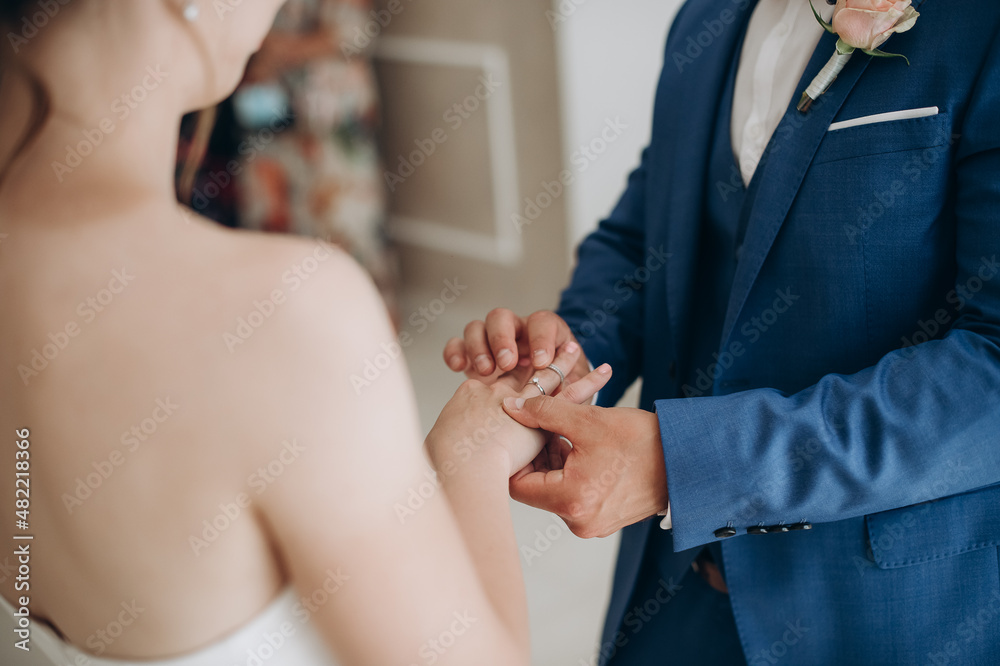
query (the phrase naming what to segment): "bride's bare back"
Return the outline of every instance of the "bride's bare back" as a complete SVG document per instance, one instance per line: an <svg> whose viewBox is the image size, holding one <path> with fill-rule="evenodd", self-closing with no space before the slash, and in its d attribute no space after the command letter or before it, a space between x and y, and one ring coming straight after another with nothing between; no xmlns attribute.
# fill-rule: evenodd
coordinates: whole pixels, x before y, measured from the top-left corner
<svg viewBox="0 0 1000 666"><path fill-rule="evenodd" d="M26 595L33 617L48 620L72 644L105 657L148 659L194 651L241 627L289 583L305 598L326 591L324 603L309 609L311 623L348 665L420 662L431 648L437 664L526 664L527 639L524 595L507 502L511 458L494 442L457 464L418 512L402 521L397 508L412 489L425 485L427 468L405 363L397 358L363 391L350 380L395 337L370 279L342 252L316 241L228 231L183 211L175 203L173 184L177 124L183 112L213 103L231 91L282 2L254 0L219 18L204 5L200 20L185 24L177 0L133 4L82 0L66 5L17 57L0 51L0 368L0 498L0 535L30 534L30 580L2 576L0 594L15 605ZM496 441L521 441L528 451L540 438L500 413L499 400L514 389L498 385L469 384L438 440L444 459L453 436L489 417L504 422ZM162 78L149 96L68 171L53 166L103 121L117 94L149 76L152 62ZM31 91L46 90L50 111L26 150L17 149L40 110ZM14 513L16 474L27 473L30 506L22 518ZM463 637L443 651L428 646L461 620ZM4 553L0 568L16 563Z"/></svg>
<svg viewBox="0 0 1000 666"><path fill-rule="evenodd" d="M4 469L12 469L20 438L30 443L31 612L52 622L71 642L95 654L141 658L170 656L202 647L248 622L290 581L304 598L322 589L337 591L310 617L351 664L417 658L422 647L454 623L454 614L475 619L467 639L439 657L443 663L482 659L482 645L509 646L441 492L413 517L401 522L397 504L426 480L412 395L401 358L360 393L349 378L393 336L374 288L349 257L323 243L224 230L170 210L132 210L120 219L47 221L6 225L0 252L0 291L4 296L4 316L0 323L0 428L8 434ZM12 510L0 512L2 534L19 533ZM0 496L12 497L15 476L0 474ZM0 589L10 602L18 599L13 576ZM507 486L502 475L494 486L502 498ZM509 527L489 525L483 529L503 535ZM497 657L497 663L517 663L517 656Z"/></svg>
<svg viewBox="0 0 1000 666"><path fill-rule="evenodd" d="M297 428L296 405L335 398L334 376L323 387L307 381L317 359L299 353L310 328L334 317L364 328L371 320L370 291L349 293L335 285L363 285L350 262L329 246L219 230L175 212L154 209L130 213L141 219L40 221L16 226L0 244L0 291L4 296L0 354L0 425L7 438L5 470L13 467L15 430L29 429L32 610L52 620L74 643L114 654L160 654L200 645L243 623L273 597L286 578L263 529L257 501L284 472L309 463L308 449L326 445ZM143 616L111 644L94 631L116 619L124 604ZM413 421L403 406L399 435L412 437ZM0 475L1 496L13 497L14 475ZM11 510L0 519L4 534L16 533ZM9 585L4 596L17 598Z"/></svg>

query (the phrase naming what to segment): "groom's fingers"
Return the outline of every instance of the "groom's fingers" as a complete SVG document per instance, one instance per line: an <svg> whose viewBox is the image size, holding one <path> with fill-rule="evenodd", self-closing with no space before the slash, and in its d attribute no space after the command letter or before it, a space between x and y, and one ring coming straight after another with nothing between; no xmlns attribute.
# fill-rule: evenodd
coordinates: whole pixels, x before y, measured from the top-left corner
<svg viewBox="0 0 1000 666"><path fill-rule="evenodd" d="M518 340L524 328L524 321L510 310L503 308L496 308L488 313L485 323L485 332L491 354L500 369L508 371L517 366L518 356Z"/></svg>
<svg viewBox="0 0 1000 666"><path fill-rule="evenodd" d="M445 346L443 355L445 362L452 371L459 372L464 371L468 364L468 358L466 353L464 339L455 337L449 340Z"/></svg>
<svg viewBox="0 0 1000 666"><path fill-rule="evenodd" d="M517 391L522 399L537 397L541 395L554 395L563 387L562 374L550 368L536 370L530 367L517 365L514 371L507 373L504 377L510 387ZM573 368L581 353L580 345L575 342L570 342L559 349L553 364L561 370Z"/></svg>
<svg viewBox="0 0 1000 666"><path fill-rule="evenodd" d="M513 477L510 481L509 488L511 498L524 504L559 515L565 519L568 513L572 513L572 505L574 495L572 485L566 479L563 468L558 470L530 472Z"/></svg>
<svg viewBox="0 0 1000 666"><path fill-rule="evenodd" d="M464 340L466 354L476 372L483 376L491 375L496 369L493 356L487 340L485 322L476 320L469 323L464 330Z"/></svg>
<svg viewBox="0 0 1000 666"><path fill-rule="evenodd" d="M514 369L502 376L500 380L504 382L514 390L519 392L521 398L531 398L541 395L553 395L561 388L563 376L551 369L534 370L532 367L515 364ZM555 365L560 368L572 368L580 356L581 350L578 343L570 342L562 347L557 355ZM544 393L538 392L540 387Z"/></svg>
<svg viewBox="0 0 1000 666"><path fill-rule="evenodd" d="M516 482L529 473L546 472L563 469L567 459L573 449L565 438L549 435L549 439L535 459L513 475L509 481Z"/></svg>
<svg viewBox="0 0 1000 666"><path fill-rule="evenodd" d="M545 395L557 395L558 398L581 405L590 403L594 395L605 386L612 376L612 370L610 364L604 364L575 381L561 382L561 375L549 368L535 371L533 375L545 391ZM518 367L516 371L508 373L504 376L510 386L516 390L520 390L520 398L524 400L539 397L539 391L533 383L528 383L532 375L524 373L526 369ZM578 343L570 342L560 348L553 364L568 375L581 355Z"/></svg>
<svg viewBox="0 0 1000 666"><path fill-rule="evenodd" d="M578 447L583 438L595 436L590 427L594 420L594 411L602 408L577 404L563 399L544 396L530 399L512 398L505 398L502 405L507 414L523 425L530 428L539 428L558 435L564 436Z"/></svg>
<svg viewBox="0 0 1000 666"><path fill-rule="evenodd" d="M535 368L543 368L552 362L557 346L564 343L570 337L568 327L560 317L551 311L538 311L529 316L527 322L527 329L532 363Z"/></svg>
<svg viewBox="0 0 1000 666"><path fill-rule="evenodd" d="M561 436L550 435L550 440L543 451L547 456L546 462L548 469L554 470L561 469L565 466L566 460L572 451L572 447L567 439Z"/></svg>
<svg viewBox="0 0 1000 666"><path fill-rule="evenodd" d="M546 395L552 395L565 388L563 379L575 366L578 359L581 355L581 347L574 341L570 341L558 349L552 364L561 371L557 373L554 369L546 367L535 371L534 375L545 390ZM521 397L534 397L538 394L529 392Z"/></svg>

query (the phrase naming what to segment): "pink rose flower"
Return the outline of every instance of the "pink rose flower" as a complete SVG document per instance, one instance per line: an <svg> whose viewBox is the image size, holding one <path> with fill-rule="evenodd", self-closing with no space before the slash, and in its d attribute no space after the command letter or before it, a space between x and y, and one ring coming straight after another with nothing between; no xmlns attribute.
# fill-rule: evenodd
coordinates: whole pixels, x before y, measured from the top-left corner
<svg viewBox="0 0 1000 666"><path fill-rule="evenodd" d="M913 27L919 15L911 5L913 0L838 0L832 19L833 29L844 43L861 50L875 50L893 34L906 31Z"/></svg>

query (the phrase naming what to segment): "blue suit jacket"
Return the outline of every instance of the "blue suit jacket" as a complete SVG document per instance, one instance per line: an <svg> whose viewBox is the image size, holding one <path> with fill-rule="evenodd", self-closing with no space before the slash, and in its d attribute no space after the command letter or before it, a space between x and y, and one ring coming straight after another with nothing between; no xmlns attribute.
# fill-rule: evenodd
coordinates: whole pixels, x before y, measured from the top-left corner
<svg viewBox="0 0 1000 666"><path fill-rule="evenodd" d="M751 211L717 359L685 389L678 372L700 331L691 326L698 233L706 196L721 195L732 183L707 181L706 169L714 119L750 0L695 0L682 6L668 37L650 142L617 207L579 247L579 265L559 307L594 364L609 362L616 371L600 402L611 406L634 379L643 377L642 407L658 412L673 516L672 551L662 557L663 574L679 578L695 553L728 524L739 534L721 542L733 608L747 660L753 663L840 664L1000 664L1000 182L1000 3L977 3L974 9L939 0L916 1L922 16L912 31L892 37L885 48L908 56L911 63L856 54L827 94L804 116L790 104L761 164L760 192ZM602 647L605 660L629 634L630 599L652 520L624 529ZM831 122L934 105L939 115L828 131ZM824 36L799 86L802 91L833 53L835 37ZM810 531L749 535L747 527L812 522ZM669 662L670 645L648 663Z"/></svg>

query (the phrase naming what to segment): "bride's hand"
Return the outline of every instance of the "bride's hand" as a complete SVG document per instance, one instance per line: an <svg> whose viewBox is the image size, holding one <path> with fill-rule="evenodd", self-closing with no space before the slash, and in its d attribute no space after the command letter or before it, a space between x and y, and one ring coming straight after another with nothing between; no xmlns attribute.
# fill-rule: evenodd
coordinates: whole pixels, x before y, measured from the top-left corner
<svg viewBox="0 0 1000 666"><path fill-rule="evenodd" d="M462 464L491 455L500 455L512 475L536 458L543 449L546 440L544 432L523 427L508 416L501 407L503 399L509 397L536 398L541 392L534 379L549 396L558 391L557 397L580 403L586 402L607 383L611 376L611 367L605 364L572 384L563 384L559 373L549 368L538 370L528 367L518 367L502 376L494 383L488 385L476 380L466 380L445 407L427 438L426 445L430 457L439 473L446 475L454 474ZM572 369L581 355L580 346L575 342L569 342L557 351L553 364L560 369Z"/></svg>

